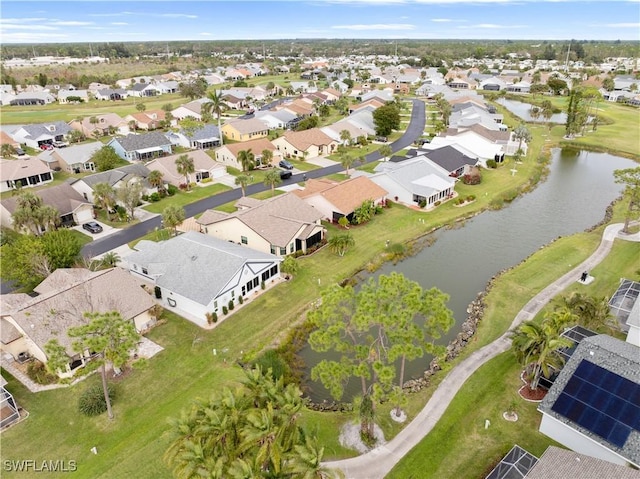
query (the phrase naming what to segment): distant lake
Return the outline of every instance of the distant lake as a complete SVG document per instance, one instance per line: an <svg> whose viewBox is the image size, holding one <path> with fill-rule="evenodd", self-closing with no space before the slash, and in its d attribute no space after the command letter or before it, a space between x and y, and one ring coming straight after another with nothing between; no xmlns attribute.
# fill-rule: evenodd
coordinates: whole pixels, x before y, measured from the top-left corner
<svg viewBox="0 0 640 479"><path fill-rule="evenodd" d="M495 102L503 106L520 118L528 122L544 123L546 119L539 117L536 121L531 117L530 110L532 105L528 103L500 98ZM552 115L549 121L553 123L562 124L566 123L567 116L566 113L559 113Z"/></svg>

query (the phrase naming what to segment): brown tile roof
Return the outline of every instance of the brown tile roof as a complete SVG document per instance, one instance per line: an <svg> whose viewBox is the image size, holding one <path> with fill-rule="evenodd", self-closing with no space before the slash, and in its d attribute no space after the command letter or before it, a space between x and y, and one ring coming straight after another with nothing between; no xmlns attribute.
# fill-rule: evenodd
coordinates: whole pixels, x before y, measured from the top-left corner
<svg viewBox="0 0 640 479"><path fill-rule="evenodd" d="M313 112L313 107L311 106L302 105L297 103L291 103L284 105L283 108L293 112L294 113L298 115L309 115Z"/></svg>
<svg viewBox="0 0 640 479"><path fill-rule="evenodd" d="M318 128L311 128L311 129L300 131L287 131L282 135L289 143L297 149L305 152L310 146L314 145L318 146L323 145L328 145L334 142L334 140L323 132Z"/></svg>
<svg viewBox="0 0 640 479"><path fill-rule="evenodd" d="M0 342L5 345L10 343L22 337L22 335L14 325L4 318L0 318Z"/></svg>
<svg viewBox="0 0 640 479"><path fill-rule="evenodd" d="M49 167L43 162L35 158L29 158L27 159L22 158L18 159L0 159L0 181L8 181L22 179L32 175L39 175L45 173L52 173Z"/></svg>
<svg viewBox="0 0 640 479"><path fill-rule="evenodd" d="M19 142L16 141L11 138L6 132L2 131L0 131L0 145L8 144L14 146L19 146Z"/></svg>
<svg viewBox="0 0 640 479"><path fill-rule="evenodd" d="M487 139L488 139L494 142L504 142L508 141L511 137L511 133L509 131L491 130L484 127L480 124L474 124L467 129L473 131Z"/></svg>
<svg viewBox="0 0 640 479"><path fill-rule="evenodd" d="M152 307L155 303L151 296L141 288L142 281L120 268L114 268L91 273L88 279L66 284L63 279L61 288L38 296L23 304L12 311L3 312L15 321L41 349L50 339L55 338L65 347L70 355L75 354L72 349L72 341L67 334L68 328L88 324L84 314L88 312L102 312L117 311L126 319L131 319Z"/></svg>
<svg viewBox="0 0 640 479"><path fill-rule="evenodd" d="M221 148L226 148L233 156L237 158L239 151L246 151L250 149L254 155L261 154L263 150L267 149L272 152L276 150L275 146L266 138L258 138L260 139L251 140L239 143L230 143L226 144Z"/></svg>
<svg viewBox="0 0 640 479"><path fill-rule="evenodd" d="M184 175L177 172L176 159L183 154L177 154L168 156L156 158L145 165L150 170L157 170L162 172L165 180L174 184L184 182ZM194 165L194 171L210 171L217 168L226 168L214 160L203 150L193 150L186 153L193 161Z"/></svg>
<svg viewBox="0 0 640 479"><path fill-rule="evenodd" d="M329 185L325 184L323 190L321 185L312 184L312 188L316 190L315 194L319 194L345 215L352 212L366 200L376 200L387 195L388 192L364 176L347 180L337 184ZM315 183L315 180L307 180L307 186L311 183ZM309 194L304 197L309 197Z"/></svg>
<svg viewBox="0 0 640 479"><path fill-rule="evenodd" d="M223 126L223 130L226 125L232 126L235 129L242 134L265 131L268 131L268 128L265 123L257 119L253 118L247 119L236 119L228 121Z"/></svg>
<svg viewBox="0 0 640 479"><path fill-rule="evenodd" d="M198 224L205 225L209 225L226 219L232 216L228 213L216 210L211 209L205 211L197 220Z"/></svg>
<svg viewBox="0 0 640 479"><path fill-rule="evenodd" d="M366 107L371 106L375 107L376 109L382 106L384 106L384 102L381 101L377 99L371 99L359 104L353 105L349 108L353 111L357 111L361 109Z"/></svg>
<svg viewBox="0 0 640 479"><path fill-rule="evenodd" d="M42 198L44 204L52 206L62 215L70 214L83 204L92 205L84 197L69 185L65 183L33 192L37 195ZM10 197L0 202L11 214L16 210L16 197Z"/></svg>

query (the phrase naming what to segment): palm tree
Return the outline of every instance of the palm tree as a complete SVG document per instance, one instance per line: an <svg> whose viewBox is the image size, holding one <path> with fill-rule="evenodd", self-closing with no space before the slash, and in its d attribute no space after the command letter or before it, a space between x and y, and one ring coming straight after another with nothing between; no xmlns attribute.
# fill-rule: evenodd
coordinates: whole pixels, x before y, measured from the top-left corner
<svg viewBox="0 0 640 479"><path fill-rule="evenodd" d="M242 193L242 197L246 196L245 195L245 188L246 188L248 184L250 184L253 178L249 175L245 175L241 174L242 175L238 175L235 179L235 184L241 188Z"/></svg>
<svg viewBox="0 0 640 479"><path fill-rule="evenodd" d="M514 139L519 140L518 150L522 150L522 143L524 142L528 143L532 140L532 135L524 123L521 123L518 127L514 129L513 133Z"/></svg>
<svg viewBox="0 0 640 479"><path fill-rule="evenodd" d="M243 172L251 170L255 167L255 155L251 151L251 149L247 150L243 150L238 152L237 158L242 167Z"/></svg>
<svg viewBox="0 0 640 479"><path fill-rule="evenodd" d="M186 186L187 184L187 189L190 189L190 174L195 172L194 162L193 159L186 154L182 154L175 160L176 168L178 173L185 176Z"/></svg>
<svg viewBox="0 0 640 479"><path fill-rule="evenodd" d="M223 134L221 128L221 114L227 109L227 105L224 102L221 95L218 90L214 90L207 94L206 98L211 101L202 104L202 110L205 112L209 112L216 115L217 119L218 129L220 137L220 146L224 145L223 144Z"/></svg>
<svg viewBox="0 0 640 479"><path fill-rule="evenodd" d="M13 222L16 230L24 228L28 231L38 235L43 231L57 226L60 221L60 214L54 207L44 204L42 199L34 193L27 191L22 191L16 199L16 208L12 215Z"/></svg>
<svg viewBox="0 0 640 479"><path fill-rule="evenodd" d="M577 292L573 292L568 295L561 297L560 304L569 310L577 317L580 324L590 329L597 329L603 326L609 325L612 318L613 317L606 297L601 297L591 296Z"/></svg>
<svg viewBox="0 0 640 479"><path fill-rule="evenodd" d="M113 251L105 253L101 259L102 265L106 266L107 267L113 267L117 265L117 263L121 261L121 260L120 256L115 252Z"/></svg>
<svg viewBox="0 0 640 479"><path fill-rule="evenodd" d="M169 205L163 210L162 214L162 218L163 224L167 227L172 229L175 237L177 234L177 228L185 219L185 210L179 206L173 205Z"/></svg>
<svg viewBox="0 0 640 479"><path fill-rule="evenodd" d="M545 100L542 102L541 109L541 114L547 124L550 133L551 128L551 124L549 122L550 119L553 115L553 105L550 100Z"/></svg>
<svg viewBox="0 0 640 479"><path fill-rule="evenodd" d="M351 167L354 163L355 162L355 158L347 153L343 151L340 155L340 161L341 165L345 168L347 176L348 174L349 176L349 171Z"/></svg>
<svg viewBox="0 0 640 479"><path fill-rule="evenodd" d="M147 180L151 186L156 188L160 191L163 191L164 189L163 173L158 170L151 170L148 176Z"/></svg>
<svg viewBox="0 0 640 479"><path fill-rule="evenodd" d="M392 150L390 145L383 145L379 150L379 152L385 162L387 159L392 153Z"/></svg>
<svg viewBox="0 0 640 479"><path fill-rule="evenodd" d="M344 145L346 145L350 144L352 137L351 133L347 130L342 130L340 133L340 138L343 142Z"/></svg>
<svg viewBox="0 0 640 479"><path fill-rule="evenodd" d="M531 106L530 110L529 112L532 119L535 123L537 121L541 114L541 110L540 109L538 106Z"/></svg>
<svg viewBox="0 0 640 479"><path fill-rule="evenodd" d="M112 186L105 182L103 182L94 184L93 191L94 203L98 206L105 210L109 219L111 219L111 211L116 203L116 192Z"/></svg>
<svg viewBox="0 0 640 479"><path fill-rule="evenodd" d="M276 169L272 169L267 172L264 178L264 184L269 187L270 187L272 192L272 197L275 193L275 187L282 183L282 180L280 176L280 172Z"/></svg>
<svg viewBox="0 0 640 479"><path fill-rule="evenodd" d="M273 158L273 153L272 151L268 149L264 149L261 153L261 164L265 166L266 166L270 165Z"/></svg>
<svg viewBox="0 0 640 479"><path fill-rule="evenodd" d="M353 237L350 233L345 233L332 236L328 241L329 248L331 252L337 253L341 258L345 254L347 250L355 245L355 241Z"/></svg>

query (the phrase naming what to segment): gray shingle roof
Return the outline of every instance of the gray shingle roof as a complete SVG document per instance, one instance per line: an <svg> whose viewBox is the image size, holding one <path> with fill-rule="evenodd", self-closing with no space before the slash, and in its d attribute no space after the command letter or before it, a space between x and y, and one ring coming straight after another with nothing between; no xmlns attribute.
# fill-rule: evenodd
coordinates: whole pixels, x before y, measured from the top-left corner
<svg viewBox="0 0 640 479"><path fill-rule="evenodd" d="M113 141L117 141L122 146L125 151L129 152L147 148L166 146L170 146L171 144L170 140L163 134L158 132L152 132L138 135L134 134L130 134L125 137L117 138Z"/></svg>
<svg viewBox="0 0 640 479"><path fill-rule="evenodd" d="M144 179L148 177L150 170L143 165L137 164L128 165L115 169L86 176L80 180L84 181L88 185L92 187L98 183L107 183L112 186L129 176L135 176Z"/></svg>
<svg viewBox="0 0 640 479"><path fill-rule="evenodd" d="M448 172L424 157L417 157L400 163L384 162L376 166L375 171L386 174L404 188L408 191L428 198L433 195L454 186L455 180L448 176Z"/></svg>
<svg viewBox="0 0 640 479"><path fill-rule="evenodd" d="M213 138L220 138L220 134L217 126L211 125L204 125L204 126L194 131L191 135L187 135L187 134L183 129L182 132L185 136L191 140L207 140Z"/></svg>
<svg viewBox="0 0 640 479"><path fill-rule="evenodd" d="M589 456L553 446L549 446L538 461L528 473L525 479L565 479L569 478L592 479L640 479L640 471Z"/></svg>
<svg viewBox="0 0 640 479"><path fill-rule="evenodd" d="M29 124L22 127L32 138L37 138L43 135L66 135L72 128L66 123L62 121L56 121L54 122L38 124Z"/></svg>
<svg viewBox="0 0 640 479"><path fill-rule="evenodd" d="M247 263L269 264L281 261L277 256L268 253L264 253L226 241L217 239L207 235L195 232L187 232L179 236L159 243L142 241L137 244L138 251L127 256L127 262L147 268L149 275L156 278L156 284L203 305L207 305L224 290L234 275Z"/></svg>
<svg viewBox="0 0 640 479"><path fill-rule="evenodd" d="M36 195L42 198L44 204L52 206L57 209L61 216L72 213L77 207L83 204L92 205L87 200L67 183L62 184L46 188L35 192ZM10 197L1 201L2 204L10 213L14 212L17 206L16 197Z"/></svg>
<svg viewBox="0 0 640 479"><path fill-rule="evenodd" d="M425 156L449 172L455 171L460 168L466 165L472 166L477 164L477 159L469 157L450 146L445 146L437 149L425 152Z"/></svg>

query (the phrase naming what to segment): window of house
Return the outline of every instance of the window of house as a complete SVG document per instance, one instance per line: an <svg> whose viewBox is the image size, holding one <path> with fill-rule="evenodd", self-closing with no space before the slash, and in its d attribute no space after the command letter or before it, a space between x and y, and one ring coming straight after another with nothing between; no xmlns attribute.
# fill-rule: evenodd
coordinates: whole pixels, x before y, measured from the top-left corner
<svg viewBox="0 0 640 479"><path fill-rule="evenodd" d="M246 236L241 236L241 243L246 245L247 243L248 245L248 240Z"/></svg>
<svg viewBox="0 0 640 479"><path fill-rule="evenodd" d="M270 250L271 254L276 254L276 250L277 250L276 246L272 245L271 244Z"/></svg>
<svg viewBox="0 0 640 479"><path fill-rule="evenodd" d="M293 243L291 243L290 248L290 253L293 253L295 249L295 244Z"/></svg>
<svg viewBox="0 0 640 479"><path fill-rule="evenodd" d="M280 255L284 255L283 256L287 254L286 249L286 247L281 247L280 250Z"/></svg>
<svg viewBox="0 0 640 479"><path fill-rule="evenodd" d="M148 275L148 271L146 267L145 269L143 266L142 271L142 273L146 275Z"/></svg>

